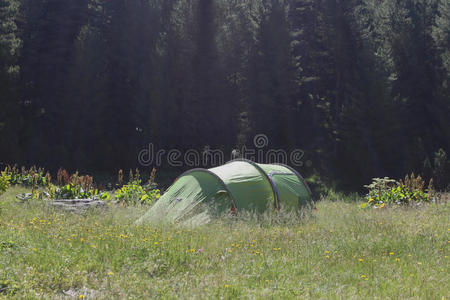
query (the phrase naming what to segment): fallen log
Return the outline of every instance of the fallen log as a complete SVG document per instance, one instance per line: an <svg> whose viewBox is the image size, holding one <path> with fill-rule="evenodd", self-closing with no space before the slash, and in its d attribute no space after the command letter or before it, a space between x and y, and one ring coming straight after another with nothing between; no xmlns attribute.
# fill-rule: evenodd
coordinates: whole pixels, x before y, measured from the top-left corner
<svg viewBox="0 0 450 300"><path fill-rule="evenodd" d="M96 207L104 207L106 206L106 202L100 200L92 199L60 199L51 201L51 205L61 208L65 210L75 211L78 210L85 210L89 208Z"/></svg>

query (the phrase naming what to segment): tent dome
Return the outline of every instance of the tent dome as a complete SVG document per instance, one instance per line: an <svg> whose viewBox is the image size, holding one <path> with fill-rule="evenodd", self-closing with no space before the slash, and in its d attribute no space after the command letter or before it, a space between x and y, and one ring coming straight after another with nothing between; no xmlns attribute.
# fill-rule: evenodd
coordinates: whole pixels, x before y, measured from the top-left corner
<svg viewBox="0 0 450 300"><path fill-rule="evenodd" d="M276 209L297 209L309 203L312 199L310 189L300 174L289 166L278 164L260 164L247 160L239 159L228 162L224 165L209 169L198 168L187 171L180 176L138 222L176 222L203 223L208 221L212 215L229 210L234 211L248 210L260 212L264 212L267 208L272 207Z"/></svg>

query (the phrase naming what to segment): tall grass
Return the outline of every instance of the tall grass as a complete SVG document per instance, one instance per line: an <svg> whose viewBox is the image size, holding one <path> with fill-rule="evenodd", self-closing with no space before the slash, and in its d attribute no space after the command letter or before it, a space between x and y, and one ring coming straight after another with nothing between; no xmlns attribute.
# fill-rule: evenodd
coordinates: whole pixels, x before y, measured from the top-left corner
<svg viewBox="0 0 450 300"><path fill-rule="evenodd" d="M340 200L332 201L324 200L317 203L317 210L306 210L299 213L267 213L263 215L244 213L236 217L223 217L208 224L196 227L135 225L135 221L145 212L145 208L110 207L103 210L93 210L78 214L59 211L41 202L15 203L14 195L23 191L18 188L11 188L0 199L0 297L35 298L87 298L96 299L127 298L347 298L417 298L440 299L449 296L449 268L448 257L449 211L448 204L430 205L418 209L402 208L361 210L358 203Z"/></svg>

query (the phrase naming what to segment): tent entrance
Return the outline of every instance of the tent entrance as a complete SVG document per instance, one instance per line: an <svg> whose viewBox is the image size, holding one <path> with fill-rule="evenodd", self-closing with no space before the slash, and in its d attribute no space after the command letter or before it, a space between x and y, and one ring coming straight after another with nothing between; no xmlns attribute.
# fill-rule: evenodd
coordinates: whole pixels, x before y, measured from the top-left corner
<svg viewBox="0 0 450 300"><path fill-rule="evenodd" d="M309 194L303 187L303 185L296 174L285 172L269 172L268 176L271 182L275 192L276 196L276 208L279 209L281 208L289 210L296 209L300 208L309 198Z"/></svg>

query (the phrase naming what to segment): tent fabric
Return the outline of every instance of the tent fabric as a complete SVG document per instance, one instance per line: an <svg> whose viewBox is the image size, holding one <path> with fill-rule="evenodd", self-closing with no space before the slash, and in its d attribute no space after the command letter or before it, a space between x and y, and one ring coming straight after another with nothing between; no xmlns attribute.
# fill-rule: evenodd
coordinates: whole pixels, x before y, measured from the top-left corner
<svg viewBox="0 0 450 300"><path fill-rule="evenodd" d="M195 224L207 223L213 216L228 211L237 211L246 210L262 212L269 208L296 210L312 201L311 191L302 177L293 169L287 166L278 164L260 164L245 160L233 160L221 166L209 169L195 169L184 172L137 223L149 222L156 223L161 222Z"/></svg>

